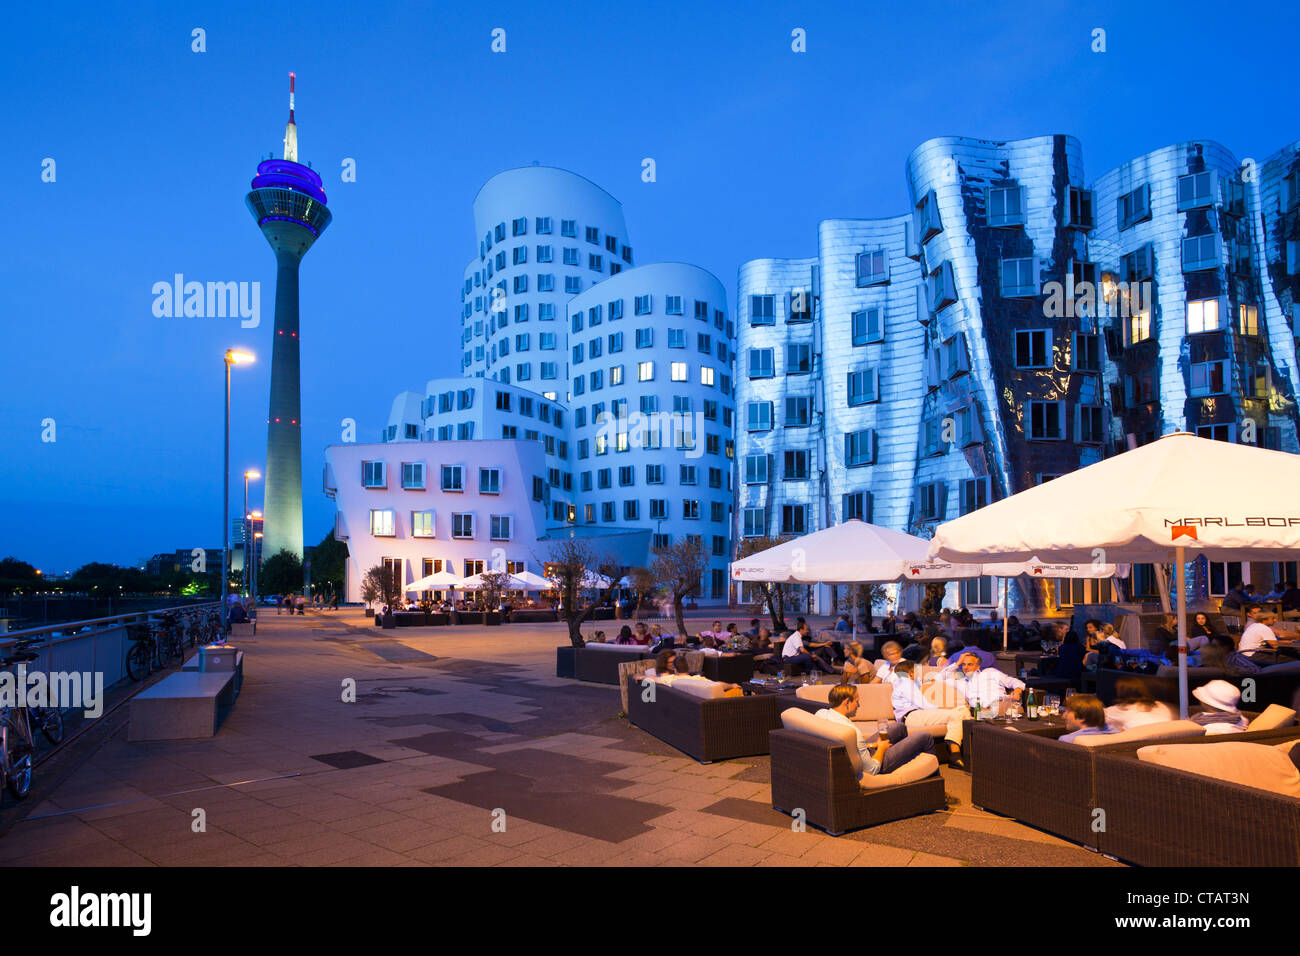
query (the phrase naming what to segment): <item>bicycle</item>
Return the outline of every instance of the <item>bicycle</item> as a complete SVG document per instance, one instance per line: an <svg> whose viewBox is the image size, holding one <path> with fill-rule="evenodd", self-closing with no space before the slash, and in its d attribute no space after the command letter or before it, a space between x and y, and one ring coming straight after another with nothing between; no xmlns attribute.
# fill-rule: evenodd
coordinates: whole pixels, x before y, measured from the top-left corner
<svg viewBox="0 0 1300 956"><path fill-rule="evenodd" d="M16 800L23 800L30 794L34 764L35 746L28 708L16 706L0 706L0 773L8 790ZM0 668L6 669L36 659L38 655L31 652L21 652L0 660Z"/></svg>
<svg viewBox="0 0 1300 956"><path fill-rule="evenodd" d="M159 657L161 630L150 624L134 624L128 627L128 636L133 642L127 652L126 661L127 672L131 679L138 682L165 666Z"/></svg>
<svg viewBox="0 0 1300 956"><path fill-rule="evenodd" d="M39 729L52 746L56 746L62 742L65 732L64 721L62 712L57 706L34 706L29 704L27 708L31 724ZM43 642L39 639L30 639L16 643L15 649L21 653L29 653L31 647Z"/></svg>

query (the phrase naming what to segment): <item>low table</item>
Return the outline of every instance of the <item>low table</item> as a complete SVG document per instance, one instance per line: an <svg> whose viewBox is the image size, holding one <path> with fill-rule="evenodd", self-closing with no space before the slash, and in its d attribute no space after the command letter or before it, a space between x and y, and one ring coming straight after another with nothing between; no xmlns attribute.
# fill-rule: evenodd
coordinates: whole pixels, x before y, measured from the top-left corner
<svg viewBox="0 0 1300 956"><path fill-rule="evenodd" d="M995 729L1037 736L1059 736L1058 731L1065 731L1066 725L1064 717L1058 715L1042 717L1035 720L1023 717L1012 720L1001 718L980 720L970 719L963 722L962 758L969 772L973 772L970 745L972 727L977 724Z"/></svg>
<svg viewBox="0 0 1300 956"><path fill-rule="evenodd" d="M789 680L783 683L778 683L773 680L761 683L753 680L741 681L741 686L747 696L756 695L784 694L793 695L799 686L803 686L801 682Z"/></svg>

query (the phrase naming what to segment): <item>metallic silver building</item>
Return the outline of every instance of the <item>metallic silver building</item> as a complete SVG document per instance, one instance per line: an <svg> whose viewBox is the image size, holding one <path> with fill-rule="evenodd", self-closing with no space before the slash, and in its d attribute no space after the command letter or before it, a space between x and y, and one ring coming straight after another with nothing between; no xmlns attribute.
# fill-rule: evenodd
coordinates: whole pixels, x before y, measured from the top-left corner
<svg viewBox="0 0 1300 956"><path fill-rule="evenodd" d="M1260 163L1240 163L1224 146L1197 140L1141 156L1087 185L1079 141L1056 134L1006 143L947 136L922 143L907 159L906 172L913 207L908 216L881 220L831 220L821 223L816 259L750 261L739 268L737 319L738 494L736 538L804 533L856 516L928 537L935 524L1177 429L1297 452L1295 317L1300 268L1300 162L1296 143ZM1066 594L1049 585L1010 595L1011 606L1034 609L1108 597L1107 586L1077 581ZM979 607L996 602L989 581L963 583L955 600Z"/></svg>

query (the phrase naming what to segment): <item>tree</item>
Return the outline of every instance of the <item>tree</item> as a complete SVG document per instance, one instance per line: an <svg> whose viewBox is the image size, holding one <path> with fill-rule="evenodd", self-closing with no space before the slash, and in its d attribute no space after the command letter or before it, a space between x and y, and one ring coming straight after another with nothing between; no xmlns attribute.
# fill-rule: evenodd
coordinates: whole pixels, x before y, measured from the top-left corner
<svg viewBox="0 0 1300 956"><path fill-rule="evenodd" d="M15 592L26 592L39 590L42 579L34 566L11 556L0 560L0 594L6 597Z"/></svg>
<svg viewBox="0 0 1300 956"><path fill-rule="evenodd" d="M684 618L683 600L686 596L699 594L701 579L707 568L707 560L701 540L694 536L686 536L671 544L654 549L651 570L654 577L670 596L672 601L678 633L684 636L688 634Z"/></svg>
<svg viewBox="0 0 1300 956"><path fill-rule="evenodd" d="M630 580L631 588L635 596L636 609L634 617L638 619L650 616L654 598L658 590L657 583L653 574L647 567L634 567L628 571L627 576Z"/></svg>
<svg viewBox="0 0 1300 956"><path fill-rule="evenodd" d="M380 564L372 567L367 571L363 583L363 595L366 591L367 586L372 586L377 595L375 600L382 599L383 603L393 608L401 594L401 587L395 567L391 567Z"/></svg>
<svg viewBox="0 0 1300 956"><path fill-rule="evenodd" d="M926 617L937 617L942 609L942 603L946 593L947 582L937 581L926 581L925 586L925 593L921 603L921 614Z"/></svg>
<svg viewBox="0 0 1300 956"><path fill-rule="evenodd" d="M597 602L588 602L581 607L581 592L588 589L583 583L596 573L615 579L619 572L612 558L598 556L585 541L575 538L564 538L553 545L548 558L542 561L545 575L560 595L562 613L568 625L569 638L573 647L582 647L585 643L580 627L593 616Z"/></svg>
<svg viewBox="0 0 1300 956"><path fill-rule="evenodd" d="M480 575L481 582L480 593L485 609L492 610L498 606L501 592L507 589L512 578L511 574L504 570L487 570Z"/></svg>
<svg viewBox="0 0 1300 956"><path fill-rule="evenodd" d="M344 585L346 561L349 555L347 545L343 542L335 540L331 529L312 551L312 575L313 583L323 589L331 586L335 593L343 593Z"/></svg>
<svg viewBox="0 0 1300 956"><path fill-rule="evenodd" d="M883 585L877 584L865 584L849 585L844 595L840 600L840 610L848 613L852 613L854 605L852 588L857 587L857 594L856 605L859 612L865 614L865 625L870 629L872 622L872 611L874 604L883 603L887 600L887 593Z"/></svg>
<svg viewBox="0 0 1300 956"><path fill-rule="evenodd" d="M366 575L361 582L360 593L362 599L368 607L379 600L382 596L382 590L379 586L378 582L369 575Z"/></svg>
<svg viewBox="0 0 1300 956"><path fill-rule="evenodd" d="M297 555L287 549L281 549L278 553L264 560L259 573L258 588L260 593L282 595L301 591L303 586L303 570L301 562Z"/></svg>
<svg viewBox="0 0 1300 956"><path fill-rule="evenodd" d="M783 584L767 582L749 582L759 594L759 599L756 603L755 612L759 613L766 611L770 616L773 634L779 634L788 629L784 616L788 597ZM743 538L740 543L737 558L743 558L764 551L790 540L794 536L765 537Z"/></svg>

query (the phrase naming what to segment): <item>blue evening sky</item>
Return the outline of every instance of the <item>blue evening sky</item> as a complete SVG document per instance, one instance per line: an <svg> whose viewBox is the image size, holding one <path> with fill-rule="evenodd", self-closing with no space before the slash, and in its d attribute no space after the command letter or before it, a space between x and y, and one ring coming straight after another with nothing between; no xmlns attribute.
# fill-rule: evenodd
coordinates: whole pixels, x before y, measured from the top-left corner
<svg viewBox="0 0 1300 956"><path fill-rule="evenodd" d="M340 420L355 418L362 441L377 438L395 392L458 371L458 285L475 246L470 205L482 182L500 170L537 161L578 171L621 199L639 263L673 259L704 265L734 293L737 266L748 258L812 254L821 218L891 216L907 210L904 158L920 141L943 134L1008 139L1060 132L1080 137L1089 180L1133 156L1185 138L1216 138L1242 157L1262 158L1300 136L1294 104L1298 6L1277 0L1237 8L1209 2L751 3L386 4L329 1L305 3L45 3L9 7L0 48L0 310L4 331L0 399L0 549L55 573L94 559L131 564L159 551L221 544L222 350L237 345L256 352L260 363L234 372L232 473L263 464L273 302L274 258L242 201L259 158L281 150L289 70L296 71L300 158L322 173L334 221L302 266L305 541L315 544L332 524L332 504L319 492L324 445L340 440ZM197 281L261 281L261 327L245 330L237 319L155 318L151 286L178 273ZM492 28L507 30L507 52L490 52ZM642 158L657 160L658 182L641 182ZM791 30L807 31L807 53L791 52ZM1106 29L1106 53L1090 52L1093 28ZM356 160L357 182L340 182L341 162ZM206 30L206 53L191 52L193 28ZM54 159L55 182L42 182L44 159ZM43 420L54 419L54 442L42 441Z"/></svg>

